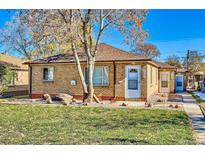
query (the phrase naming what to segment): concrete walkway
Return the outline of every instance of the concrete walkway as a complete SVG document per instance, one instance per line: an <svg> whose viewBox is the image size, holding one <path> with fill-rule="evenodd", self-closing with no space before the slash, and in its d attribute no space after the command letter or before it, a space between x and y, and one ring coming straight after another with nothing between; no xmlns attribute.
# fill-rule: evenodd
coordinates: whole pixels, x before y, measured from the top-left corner
<svg viewBox="0 0 205 154"><path fill-rule="evenodd" d="M181 93L181 94L183 98L183 106L185 111L188 115L190 119L193 131L196 136L196 140L197 144L204 144L205 146L205 118L202 112L195 99L193 99L191 95L187 93Z"/></svg>

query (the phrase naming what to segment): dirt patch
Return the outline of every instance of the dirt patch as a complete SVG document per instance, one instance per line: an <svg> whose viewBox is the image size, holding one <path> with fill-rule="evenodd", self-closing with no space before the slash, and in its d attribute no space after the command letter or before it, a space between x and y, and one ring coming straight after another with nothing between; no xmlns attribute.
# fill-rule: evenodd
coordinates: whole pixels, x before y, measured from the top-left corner
<svg viewBox="0 0 205 154"><path fill-rule="evenodd" d="M135 108L152 109L156 109L173 110L182 110L183 108L180 101L176 101L174 102L173 100L179 100L175 98L177 97L173 97L172 96L172 101L162 102L156 102L149 106L146 105L145 102L125 101L118 101L114 102L110 101L102 101L102 104L97 103L95 102L88 105L88 106L93 107L97 107L114 108ZM41 99L14 99L16 100L11 100L0 103L3 104L23 104L40 105L47 105L52 106L61 105L63 104L59 101L53 101L53 103L51 104L46 104L45 100ZM77 101L71 104L68 105L70 106L84 106L83 102L79 100L77 100ZM176 104L179 107L175 108Z"/></svg>

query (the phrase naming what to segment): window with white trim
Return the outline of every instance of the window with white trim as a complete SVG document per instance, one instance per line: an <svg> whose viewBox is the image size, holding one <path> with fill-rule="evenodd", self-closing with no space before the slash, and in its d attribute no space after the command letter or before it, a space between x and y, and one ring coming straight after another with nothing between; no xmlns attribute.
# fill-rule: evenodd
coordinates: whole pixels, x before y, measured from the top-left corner
<svg viewBox="0 0 205 154"><path fill-rule="evenodd" d="M108 86L109 84L109 76L108 78L109 74L109 67L107 66L95 66L93 74L93 85L96 86ZM89 69L85 68L85 80L87 84L88 82L88 70Z"/></svg>
<svg viewBox="0 0 205 154"><path fill-rule="evenodd" d="M53 81L54 79L54 68L52 67L46 67L44 68L43 69L43 81Z"/></svg>
<svg viewBox="0 0 205 154"><path fill-rule="evenodd" d="M138 90L138 69L136 68L129 68L128 71L128 89L137 90Z"/></svg>

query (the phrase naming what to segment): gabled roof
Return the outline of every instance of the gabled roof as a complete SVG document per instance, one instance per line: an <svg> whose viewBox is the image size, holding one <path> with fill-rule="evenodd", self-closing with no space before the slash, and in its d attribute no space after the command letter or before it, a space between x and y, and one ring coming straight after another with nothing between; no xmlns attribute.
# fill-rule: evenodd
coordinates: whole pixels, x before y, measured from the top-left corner
<svg viewBox="0 0 205 154"><path fill-rule="evenodd" d="M177 69L177 67L164 63L156 61L153 60L153 62L157 65L159 69Z"/></svg>
<svg viewBox="0 0 205 154"><path fill-rule="evenodd" d="M188 72L188 70L184 68L177 68L177 71L175 72L180 73L184 73Z"/></svg>
<svg viewBox="0 0 205 154"><path fill-rule="evenodd" d="M109 45L105 44L99 44L98 48L98 52L97 52L95 61L98 62L102 62L119 61L151 61L151 59L147 57L132 53L127 52ZM38 59L33 61L27 62L24 64L33 64L52 63L71 63L75 62L75 60L72 51L69 52L65 54L59 54L54 56L48 57L42 59ZM79 49L78 51L78 55L81 62L85 62L86 60L86 56L82 49Z"/></svg>
<svg viewBox="0 0 205 154"><path fill-rule="evenodd" d="M23 64L24 60L23 62L22 60L15 57L4 54L0 54L0 63L6 64L12 69L28 69L28 67L24 65Z"/></svg>

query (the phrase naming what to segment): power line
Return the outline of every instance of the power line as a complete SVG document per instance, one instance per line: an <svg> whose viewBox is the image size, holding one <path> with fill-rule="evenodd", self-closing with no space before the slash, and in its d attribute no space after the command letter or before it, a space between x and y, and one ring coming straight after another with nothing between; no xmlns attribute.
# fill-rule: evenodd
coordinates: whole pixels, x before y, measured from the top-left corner
<svg viewBox="0 0 205 154"><path fill-rule="evenodd" d="M190 51L197 51L201 53L202 52L204 52L204 54L200 56L201 55L197 56L191 56L193 58L205 58L205 50L188 50L186 51L176 51L173 53L174 52L166 53L161 54L163 55L176 56L181 59L187 59L187 56L189 56L188 59L190 57ZM184 55L186 56L179 56L174 53L179 53L180 52L184 52ZM165 58L156 58L159 60L167 60L168 58L169 57ZM186 52L188 53L185 53Z"/></svg>

